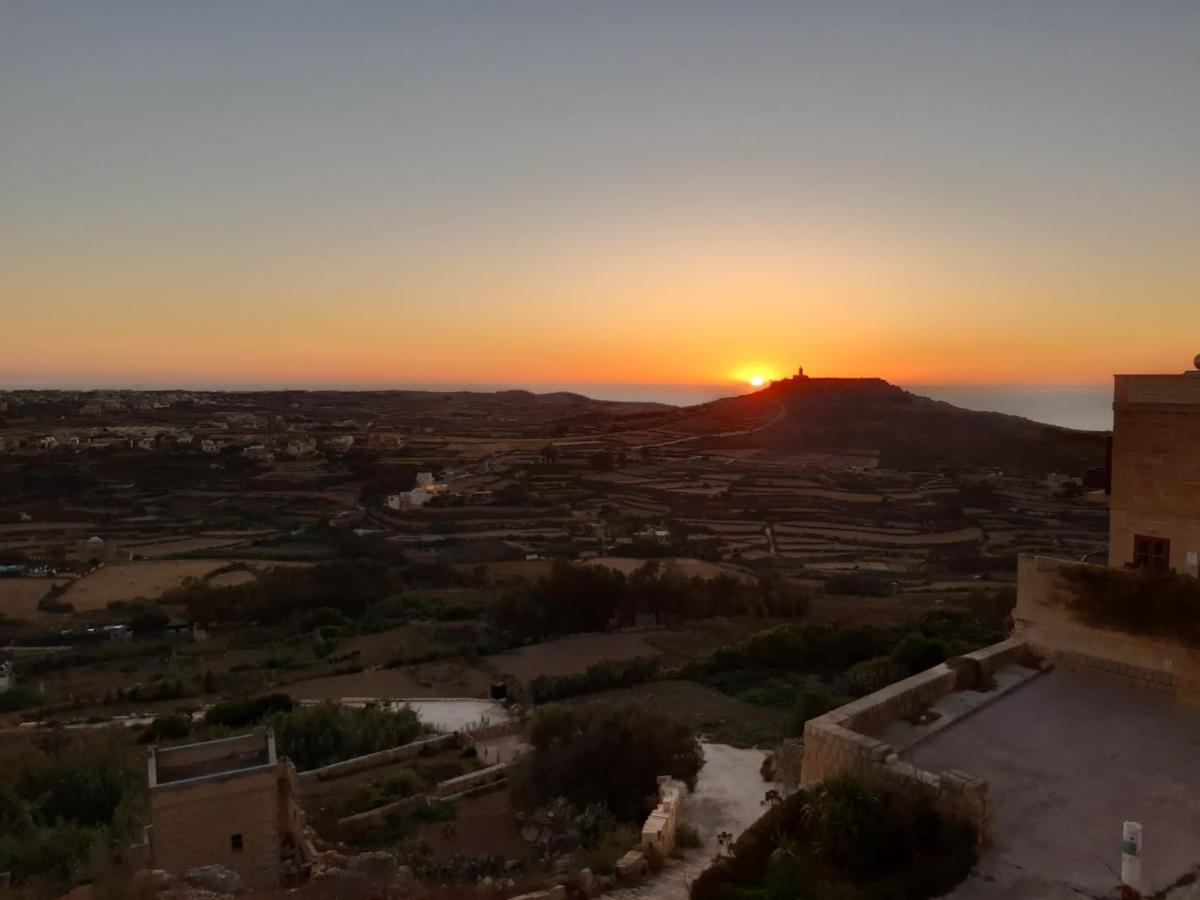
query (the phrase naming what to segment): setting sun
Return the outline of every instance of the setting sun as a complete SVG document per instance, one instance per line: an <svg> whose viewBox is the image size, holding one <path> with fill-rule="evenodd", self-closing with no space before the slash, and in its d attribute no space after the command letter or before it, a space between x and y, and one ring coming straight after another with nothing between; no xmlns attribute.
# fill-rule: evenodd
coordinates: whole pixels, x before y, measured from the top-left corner
<svg viewBox="0 0 1200 900"><path fill-rule="evenodd" d="M763 376L759 374L754 374L749 379L749 384L754 387L761 387L765 384L765 380Z"/></svg>

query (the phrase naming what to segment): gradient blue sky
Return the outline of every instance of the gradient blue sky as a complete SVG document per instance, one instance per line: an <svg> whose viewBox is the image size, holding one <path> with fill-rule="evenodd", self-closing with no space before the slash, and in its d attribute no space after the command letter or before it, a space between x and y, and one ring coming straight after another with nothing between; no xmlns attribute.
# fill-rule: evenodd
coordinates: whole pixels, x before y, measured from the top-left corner
<svg viewBox="0 0 1200 900"><path fill-rule="evenodd" d="M199 2L0 2L0 385L139 381L706 382L785 373L799 364L818 374L875 374L904 382L1094 382L1115 370L1181 370L1200 347L1200 2L867 3Z"/></svg>

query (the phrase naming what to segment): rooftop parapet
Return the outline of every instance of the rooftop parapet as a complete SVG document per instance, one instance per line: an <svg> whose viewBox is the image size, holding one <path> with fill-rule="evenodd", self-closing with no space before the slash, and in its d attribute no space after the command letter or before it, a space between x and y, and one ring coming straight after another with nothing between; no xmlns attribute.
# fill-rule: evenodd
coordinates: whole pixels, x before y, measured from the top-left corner
<svg viewBox="0 0 1200 900"><path fill-rule="evenodd" d="M148 755L148 782L151 789L168 785L222 777L242 772L277 765L277 759L274 736L271 731L267 730L227 738L167 748L152 748Z"/></svg>
<svg viewBox="0 0 1200 900"><path fill-rule="evenodd" d="M1120 409L1139 406L1191 406L1200 407L1200 369L1179 374L1147 375L1119 374L1114 376L1114 409Z"/></svg>

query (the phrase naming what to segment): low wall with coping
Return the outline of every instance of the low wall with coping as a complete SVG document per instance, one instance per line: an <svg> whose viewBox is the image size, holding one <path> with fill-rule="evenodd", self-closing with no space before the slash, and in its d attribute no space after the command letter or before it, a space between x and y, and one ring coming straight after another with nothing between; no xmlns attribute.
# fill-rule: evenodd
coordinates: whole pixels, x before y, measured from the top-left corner
<svg viewBox="0 0 1200 900"><path fill-rule="evenodd" d="M446 798L469 792L486 785L494 784L505 779L511 763L501 763L443 781L434 786L428 794L433 798Z"/></svg>
<svg viewBox="0 0 1200 900"><path fill-rule="evenodd" d="M301 784L339 778L357 772L416 757L425 752L435 752L442 749L461 745L462 739L460 733L449 733L426 738L396 747L348 759L319 768L298 773L298 778Z"/></svg>
<svg viewBox="0 0 1200 900"><path fill-rule="evenodd" d="M1171 694L1192 702L1200 701L1200 652L1171 640L1130 634L1122 631L1095 627L1082 622L1070 607L1072 588L1063 574L1068 570L1088 565L1070 560L1021 555L1018 567L1018 599L1014 614L1014 635L1025 641L1040 655L1062 667L1100 674L1136 687Z"/></svg>
<svg viewBox="0 0 1200 900"><path fill-rule="evenodd" d="M500 722L462 732L465 739L470 743L519 734L523 730L524 722L517 718L511 718Z"/></svg>
<svg viewBox="0 0 1200 900"><path fill-rule="evenodd" d="M934 774L902 760L892 745L873 736L895 720L915 718L933 702L954 691L986 687L996 671L1010 664L1036 665L1037 661L1024 640L1010 639L931 668L806 722L799 786L807 787L835 775L846 774L865 780L880 781L897 788L918 790L931 796L941 811L962 816L976 826L982 843L990 841L988 783L956 769Z"/></svg>
<svg viewBox="0 0 1200 900"><path fill-rule="evenodd" d="M389 816L407 815L428 804L431 799L446 799L501 783L506 778L509 764L500 764L443 781L434 786L426 793L406 797L366 811L339 819L336 825L336 830L339 840L346 840L382 825Z"/></svg>
<svg viewBox="0 0 1200 900"><path fill-rule="evenodd" d="M429 802L425 795L413 795L367 811L338 819L336 826L336 832L339 840L346 841L382 825L387 818L394 815L408 815Z"/></svg>

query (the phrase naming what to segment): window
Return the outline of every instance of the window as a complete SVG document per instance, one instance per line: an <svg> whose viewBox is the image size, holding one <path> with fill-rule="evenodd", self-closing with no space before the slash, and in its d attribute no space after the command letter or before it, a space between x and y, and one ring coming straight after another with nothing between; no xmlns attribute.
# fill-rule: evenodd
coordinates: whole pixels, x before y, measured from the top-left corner
<svg viewBox="0 0 1200 900"><path fill-rule="evenodd" d="M233 834L230 839L231 845L231 851L234 853L241 853L243 850L243 835L239 833L237 834Z"/></svg>
<svg viewBox="0 0 1200 900"><path fill-rule="evenodd" d="M1137 535L1134 539L1134 547L1133 566L1138 567L1144 567L1160 569L1165 569L1169 567L1170 553L1170 541L1166 539Z"/></svg>

